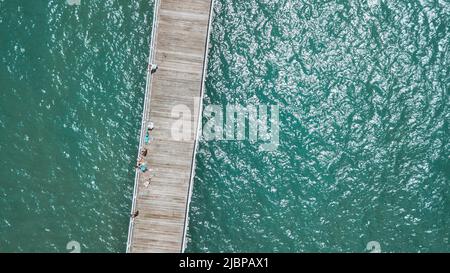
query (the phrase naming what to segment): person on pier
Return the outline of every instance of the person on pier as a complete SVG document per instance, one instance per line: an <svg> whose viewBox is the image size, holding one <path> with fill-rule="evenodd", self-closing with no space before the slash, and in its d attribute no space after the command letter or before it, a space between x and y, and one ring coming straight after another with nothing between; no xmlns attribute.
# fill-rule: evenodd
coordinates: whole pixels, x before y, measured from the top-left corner
<svg viewBox="0 0 450 273"><path fill-rule="evenodd" d="M147 127L145 138L144 141L145 139L145 144L149 144L151 139L150 134L151 131L153 130L154 126L153 122L150 121Z"/></svg>

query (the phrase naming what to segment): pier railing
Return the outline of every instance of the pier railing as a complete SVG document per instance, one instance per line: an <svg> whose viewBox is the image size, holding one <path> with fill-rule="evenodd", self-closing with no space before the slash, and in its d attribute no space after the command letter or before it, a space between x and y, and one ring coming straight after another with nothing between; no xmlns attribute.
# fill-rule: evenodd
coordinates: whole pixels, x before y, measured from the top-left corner
<svg viewBox="0 0 450 273"><path fill-rule="evenodd" d="M185 220L183 234L181 249L181 252L184 252L186 248L187 240L186 238L188 229L190 205L194 183L195 173L196 160L196 156L198 148L198 143L202 133L202 123L203 101L204 91L207 72L209 48L210 34L212 28L213 14L215 0L211 0L211 3L209 16L207 34L207 38L205 44L204 59L202 77L198 115L198 119L197 128L195 135L195 141L193 154L192 159L192 165L189 185L187 203L186 202Z"/></svg>
<svg viewBox="0 0 450 273"><path fill-rule="evenodd" d="M152 75L151 71L155 58L156 39L158 23L158 15L160 0L154 0L154 6L152 27L152 31L149 54L148 63L146 82L144 102L143 109L141 126L141 130L138 154L141 151L145 143L144 143L146 124L149 120L149 109L151 97L151 93ZM136 207L136 201L138 190L138 183L140 175L139 169L135 171L135 176L132 205L131 214L135 213ZM128 254L131 250L131 247L133 235L134 219L135 218L131 218L129 225L128 239L127 242L126 251Z"/></svg>

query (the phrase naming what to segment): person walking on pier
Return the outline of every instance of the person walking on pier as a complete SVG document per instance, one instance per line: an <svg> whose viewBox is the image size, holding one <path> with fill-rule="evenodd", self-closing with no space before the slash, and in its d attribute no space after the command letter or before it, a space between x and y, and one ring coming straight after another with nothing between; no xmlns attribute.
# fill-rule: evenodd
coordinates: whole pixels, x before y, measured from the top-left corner
<svg viewBox="0 0 450 273"><path fill-rule="evenodd" d="M150 132L154 129L154 125L153 122L150 121L147 127L146 135L145 136L144 141L145 139L145 144L149 144L151 139L150 134Z"/></svg>

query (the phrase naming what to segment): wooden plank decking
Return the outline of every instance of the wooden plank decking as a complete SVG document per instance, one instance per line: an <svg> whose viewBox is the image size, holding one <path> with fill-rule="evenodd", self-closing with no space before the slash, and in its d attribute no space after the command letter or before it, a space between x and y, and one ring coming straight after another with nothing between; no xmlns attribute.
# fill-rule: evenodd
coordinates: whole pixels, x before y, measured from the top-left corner
<svg viewBox="0 0 450 273"><path fill-rule="evenodd" d="M153 50L150 61L157 64L159 68L148 83L144 109L140 148L148 148L148 154L145 159L150 171L143 173L137 172L132 211L139 211L139 215L131 220L127 252L182 252L184 237L193 162L199 110L204 77L204 67L207 55L207 38L208 34L212 0L156 0L156 15L153 33ZM193 116L192 136L190 141L177 141L172 138L171 129L174 119L171 115L173 107L180 104L188 106ZM151 133L153 140L147 145L141 140L147 125L150 120L154 123L154 129ZM145 186L148 177L152 177L150 184Z"/></svg>

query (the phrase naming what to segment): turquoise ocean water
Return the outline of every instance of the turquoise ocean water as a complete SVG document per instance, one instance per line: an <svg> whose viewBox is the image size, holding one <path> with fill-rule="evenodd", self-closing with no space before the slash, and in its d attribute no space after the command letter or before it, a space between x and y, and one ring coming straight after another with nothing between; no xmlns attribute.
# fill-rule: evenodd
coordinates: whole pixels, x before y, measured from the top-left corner
<svg viewBox="0 0 450 273"><path fill-rule="evenodd" d="M73 240L79 242L82 252L125 252L134 175L133 167L137 150L152 19L152 6L149 0L125 1L80 0L80 5L68 5L65 0L34 0L30 1L10 0L0 0L0 251L13 252L66 252L67 243Z"/></svg>
<svg viewBox="0 0 450 273"><path fill-rule="evenodd" d="M409 252L450 251L450 146L449 141L450 3L446 1L318 1L284 0L274 1L252 0L245 1L217 0L212 31L205 104L280 105L280 147L274 152L263 152L251 142L202 141L199 150L189 232L190 243L188 251L328 252L335 251L365 252L368 242L377 241L383 252Z"/></svg>
<svg viewBox="0 0 450 273"><path fill-rule="evenodd" d="M364 252L369 241L378 241L383 252L450 251L450 148L449 139L450 5L448 1L386 1L216 0L204 104L280 105L280 144L277 150L267 153L251 142L200 141L190 218L188 251L292 252L341 251ZM79 241L83 252L123 252L125 248L134 175L133 166L137 149L152 15L151 1L81 0L79 6L71 6L62 0L0 0L0 252L65 252L68 241Z"/></svg>

